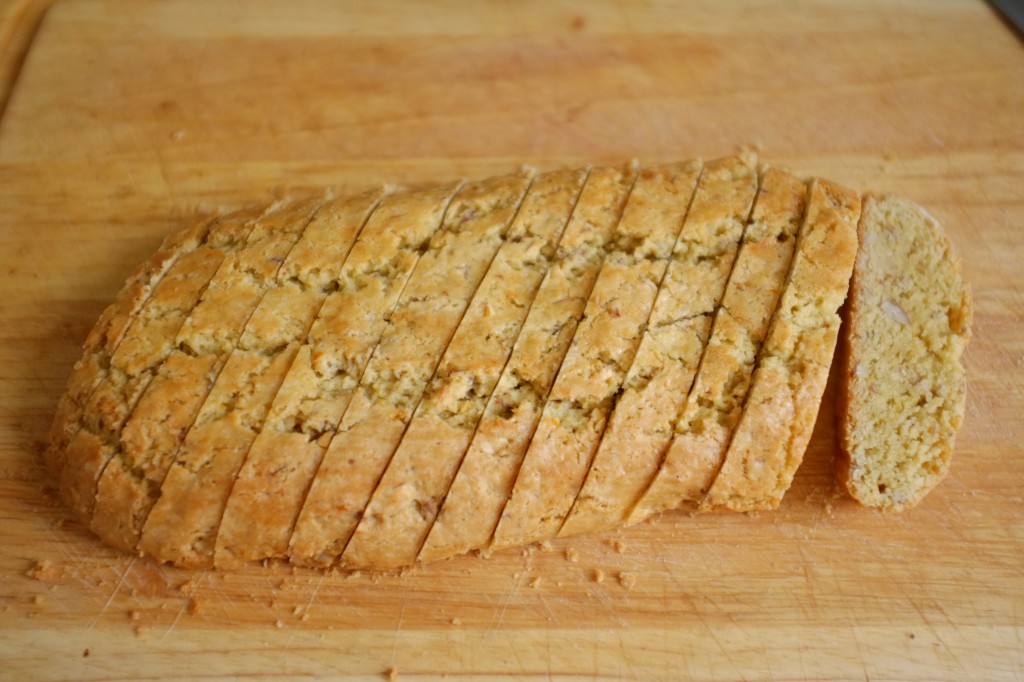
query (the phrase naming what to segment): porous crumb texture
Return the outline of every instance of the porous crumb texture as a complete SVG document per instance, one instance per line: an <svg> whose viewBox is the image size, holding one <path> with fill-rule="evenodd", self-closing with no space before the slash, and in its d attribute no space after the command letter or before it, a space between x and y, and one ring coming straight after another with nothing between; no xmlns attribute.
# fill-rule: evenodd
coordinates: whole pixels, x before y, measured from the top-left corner
<svg viewBox="0 0 1024 682"><path fill-rule="evenodd" d="M956 433L963 419L965 398L965 373L960 359L970 337L971 296L961 277L959 263L938 223L920 207L903 198L868 196L858 230L860 246L853 276L846 328L840 430L841 455L837 460L839 480L853 498L864 505L894 511L916 505L948 472Z"/></svg>
<svg viewBox="0 0 1024 682"><path fill-rule="evenodd" d="M311 566L383 569L615 526L688 503L742 510L776 507L802 457L824 388L857 245L858 196L825 180L804 181L748 158L518 174L418 189L379 188L351 197L320 196L214 217L171 236L131 277L91 333L57 409L46 459L72 511L108 544L181 567L226 567L273 557ZM860 225L860 251L850 308L840 478L856 500L893 510L914 504L945 474L963 410L964 378L959 359L969 335L970 303L955 260L935 221L905 199L869 198Z"/></svg>

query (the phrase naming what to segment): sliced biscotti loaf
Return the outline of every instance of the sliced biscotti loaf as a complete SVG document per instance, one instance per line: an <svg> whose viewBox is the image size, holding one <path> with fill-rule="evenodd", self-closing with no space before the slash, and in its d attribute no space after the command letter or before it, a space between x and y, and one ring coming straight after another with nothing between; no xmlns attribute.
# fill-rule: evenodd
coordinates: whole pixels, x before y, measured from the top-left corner
<svg viewBox="0 0 1024 682"><path fill-rule="evenodd" d="M277 284L265 292L250 318L182 444L161 485L158 498L143 527L139 547L142 552L183 565L210 565L213 541L234 477L249 446L261 429L269 406L325 298L335 288L335 277L365 221L380 197L379 189L350 199L330 201L319 208L285 258L276 276ZM144 490L140 479L125 478L122 495L132 500L140 499ZM134 519L134 515L121 517L122 523Z"/></svg>
<svg viewBox="0 0 1024 682"><path fill-rule="evenodd" d="M783 287L793 254L797 232L804 216L807 188L803 181L779 169L768 168L762 171L759 190L750 221L744 230L742 243L718 309L714 314L711 333L697 372L656 475L631 514L631 521L635 522L655 512L699 502L707 491L719 467L740 414L755 362Z"/></svg>
<svg viewBox="0 0 1024 682"><path fill-rule="evenodd" d="M151 294L163 278L181 258L205 243L211 221L205 220L168 236L153 256L137 268L127 280L113 303L105 309L85 340L82 358L76 362L70 375L67 387L59 402L49 436L50 447L46 454L47 464L55 478L59 480L65 461L65 449L79 429L86 404L93 392L106 379L109 363L136 316L148 301Z"/></svg>
<svg viewBox="0 0 1024 682"><path fill-rule="evenodd" d="M329 566L340 557L445 350L501 244L531 182L531 172L466 184L452 201L441 228L418 263L333 438L323 458L293 532L288 553L294 562Z"/></svg>
<svg viewBox="0 0 1024 682"><path fill-rule="evenodd" d="M114 454L120 450L119 437L126 420L131 416L160 366L173 350L175 336L224 264L225 258L244 247L261 210L241 212L220 220L207 230L203 244L182 255L155 288L146 303L135 317L107 363L101 382L96 386L82 412L73 436L63 451L64 464L59 479L62 494L84 522L89 524L96 502L97 480Z"/></svg>
<svg viewBox="0 0 1024 682"><path fill-rule="evenodd" d="M387 568L413 564L444 497L529 311L539 285L552 259L588 172L584 169L543 174L534 181L503 243L472 300L412 418L342 557L343 566Z"/></svg>
<svg viewBox="0 0 1024 682"><path fill-rule="evenodd" d="M812 432L832 360L840 324L838 311L846 297L857 246L856 227L861 208L860 196L848 189L817 178L811 184L806 218L800 231L789 275L762 349L741 414L722 465L700 507L706 509L721 506L738 511L777 508L801 460Z"/></svg>
<svg viewBox="0 0 1024 682"><path fill-rule="evenodd" d="M757 189L757 178L750 164L734 157L707 163L703 171L642 340L584 484L559 534L568 535L620 524L657 471L663 453L672 435L673 427L693 379L738 248L738 244Z"/></svg>
<svg viewBox="0 0 1024 682"><path fill-rule="evenodd" d="M216 539L215 564L224 568L249 560L285 557L294 522L329 442L415 266L439 226L457 185L414 191L400 191L384 198L370 217L344 263L336 262L330 270L340 269L335 281L336 289L325 300L305 343L301 346L234 483Z"/></svg>
<svg viewBox="0 0 1024 682"><path fill-rule="evenodd" d="M491 543L496 549L555 537L583 482L602 433L614 399L633 360L683 223L702 167L696 161L643 169L632 191L580 323L553 386Z"/></svg>
<svg viewBox="0 0 1024 682"><path fill-rule="evenodd" d="M228 240L241 243L226 255L194 308L190 311L166 353L156 355L144 373L131 382L134 405L122 429L115 433L102 452L104 464L98 468L99 480L93 483L94 494L110 468L106 486L122 473L121 463L129 464L126 469L145 478L155 463L155 489L159 488L163 473L180 444L182 435L192 423L216 376L223 367L245 324L265 291L273 287L280 263L322 200L318 198L282 205L255 221L249 229L232 230ZM137 538L137 532L124 533L119 524L115 524L108 535L104 529L104 539L116 546L135 548L125 537ZM115 500L104 496L97 498L97 506L104 508L97 528L107 529L106 519L120 515ZM116 462L112 470L108 462ZM95 513L89 525L96 521Z"/></svg>
<svg viewBox="0 0 1024 682"><path fill-rule="evenodd" d="M854 499L864 505L894 511L915 506L948 472L956 433L963 419L966 388L961 356L969 340L972 315L970 292L960 276L960 263L936 220L911 201L893 196L867 196L858 230L860 247L854 270L844 336L844 384L841 389L839 424L841 456L836 459L838 480Z"/></svg>
<svg viewBox="0 0 1024 682"><path fill-rule="evenodd" d="M539 419L544 403L580 320L604 257L606 244L613 235L636 176L634 168L599 168L591 170L564 232L553 263L541 283L527 317L456 474L418 557L425 562L484 547L489 541L509 495L523 455Z"/></svg>

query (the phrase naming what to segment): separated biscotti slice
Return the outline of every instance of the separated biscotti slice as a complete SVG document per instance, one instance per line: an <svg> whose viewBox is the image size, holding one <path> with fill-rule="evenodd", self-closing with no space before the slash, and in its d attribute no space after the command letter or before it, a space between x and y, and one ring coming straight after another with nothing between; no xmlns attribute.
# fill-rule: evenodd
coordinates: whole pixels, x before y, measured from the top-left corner
<svg viewBox="0 0 1024 682"><path fill-rule="evenodd" d="M970 293L960 277L960 263L936 220L913 202L894 196L867 196L858 230L860 247L854 269L845 331L844 384L840 390L839 429L841 456L837 458L838 482L861 504L889 511L901 510L916 505L948 473L955 437L964 416L966 385L961 357L970 338L972 314Z"/></svg>
<svg viewBox="0 0 1024 682"><path fill-rule="evenodd" d="M740 415L756 359L784 285L794 251L796 234L804 218L807 190L806 183L781 170L768 168L762 171L760 186L749 223L743 231L743 239L718 309L713 316L711 335L703 352L697 372L656 475L631 514L630 521L634 523L655 512L700 502L719 469L731 436Z"/></svg>
<svg viewBox="0 0 1024 682"><path fill-rule="evenodd" d="M355 238L366 212L374 206L380 194L379 189L363 195L329 202L320 208L290 251L276 276L278 284L268 290L247 322L238 345L228 363L239 361L234 357L240 352L254 352L259 343L270 349L286 348L296 334L304 333L307 317L334 286L332 274L339 267L333 261L343 259ZM148 454L131 449L127 457L115 457L107 466L99 482L97 507L90 527L102 537L117 538L123 546L136 546L143 523L157 493L156 487L167 471L165 465L148 463ZM225 377L239 378L234 368L224 368Z"/></svg>
<svg viewBox="0 0 1024 682"><path fill-rule="evenodd" d="M555 537L580 488L602 434L609 410L635 355L684 220L702 167L697 162L687 162L641 170L626 206L581 321L555 381L492 540L493 548L497 549Z"/></svg>
<svg viewBox="0 0 1024 682"><path fill-rule="evenodd" d="M155 493L184 432L192 423L208 391L265 290L270 288L280 263L319 204L318 200L283 205L254 222L241 245L227 255L178 332L167 354L132 383L135 403L123 428L106 447L101 461L124 461L131 473L146 479L155 466L157 479L149 485L151 493ZM125 539L138 533L124 533L119 529L102 538L116 546L134 549ZM96 500L104 508L103 517L95 526L106 532L107 511L119 516L120 510L110 505L115 501L104 498ZM101 477L91 485L94 493L110 465L105 464L96 470ZM110 478L116 477L122 470L116 464Z"/></svg>
<svg viewBox="0 0 1024 682"><path fill-rule="evenodd" d="M545 174L535 179L504 241L472 300L350 540L341 560L344 565L354 567L391 568L413 563L452 480L529 311L539 285L548 268L587 174L586 169Z"/></svg>
<svg viewBox="0 0 1024 682"><path fill-rule="evenodd" d="M545 400L582 315L605 254L606 243L614 233L636 175L633 167L621 168L600 168L591 170L558 246L555 260L542 281L515 345L433 524L418 558L426 562L484 547L490 539L510 492L522 457L537 424Z"/></svg>
<svg viewBox="0 0 1024 682"><path fill-rule="evenodd" d="M226 255L240 248L245 243L259 212L246 211L226 217L209 228L203 244L182 255L152 292L146 303L132 321L117 348L108 360L102 379L93 391L83 410L73 436L62 452L65 461L59 480L62 493L84 523L90 523L96 500L97 482L111 457L118 451L121 430L161 364L172 350L175 336L221 266Z"/></svg>
<svg viewBox="0 0 1024 682"><path fill-rule="evenodd" d="M603 528L622 522L658 471L695 376L734 265L759 184L749 166L736 159L724 159L706 165L639 350L625 382L586 481L559 534L566 535ZM773 176L762 177L760 194L773 191Z"/></svg>
<svg viewBox="0 0 1024 682"><path fill-rule="evenodd" d="M860 196L848 189L817 178L811 184L806 218L800 232L788 278L759 357L744 406L721 468L700 506L704 509L720 506L739 511L777 508L802 458L812 431L831 364L840 323L838 311L846 297L857 246L856 227L861 208Z"/></svg>
<svg viewBox="0 0 1024 682"><path fill-rule="evenodd" d="M465 185L451 202L442 227L419 262L362 377L360 383L323 458L293 532L289 553L293 562L329 565L341 555L449 342L459 324L472 297L497 252L531 182L530 172Z"/></svg>
<svg viewBox="0 0 1024 682"><path fill-rule="evenodd" d="M95 389L104 381L112 358L139 311L143 309L156 287L180 259L204 244L212 221L204 221L174 233L164 240L157 252L135 270L119 292L114 302L105 309L84 343L83 357L75 363L65 392L60 399L49 436L50 445L46 455L47 464L55 478L59 480L66 460L66 447L78 432L86 405Z"/></svg>
<svg viewBox="0 0 1024 682"><path fill-rule="evenodd" d="M216 539L215 565L224 567L255 559L285 557L294 523L328 444L412 272L437 229L458 186L450 185L438 188L398 192L385 198L372 214L340 271L336 290L328 296L273 403L261 433L254 442L235 481Z"/></svg>

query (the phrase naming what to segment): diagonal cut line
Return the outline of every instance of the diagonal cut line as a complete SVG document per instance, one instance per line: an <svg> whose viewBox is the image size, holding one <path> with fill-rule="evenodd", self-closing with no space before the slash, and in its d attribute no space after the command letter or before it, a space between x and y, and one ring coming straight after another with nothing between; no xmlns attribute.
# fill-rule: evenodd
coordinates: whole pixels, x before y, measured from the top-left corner
<svg viewBox="0 0 1024 682"><path fill-rule="evenodd" d="M216 541L227 505L237 480L237 474L244 466L255 442L271 413L273 407L298 356L298 348L309 343L309 332L318 319L330 294L324 291L315 313L307 320L302 338L293 340L297 347L290 363L267 406L266 414L260 419L258 424L253 426L256 431L256 435L251 441L236 470L236 476L232 480L225 497L223 508L213 530L215 549ZM344 265L348 260L353 248L371 218L387 195L388 190L384 189L364 211L360 224L354 232L344 254L341 258L337 276L332 279L332 283L337 283L343 272ZM296 242L296 247L302 240L301 236ZM315 220L315 215L306 226Z"/></svg>
<svg viewBox="0 0 1024 682"><path fill-rule="evenodd" d="M461 324L475 296L480 284L484 281L504 243L508 232L518 215L535 179L535 175L530 178L520 197L514 213L506 221L501 232L501 244L492 252L487 265L477 284L476 288L467 300L465 306L462 310L445 347L437 356L429 377L423 387L410 413L410 419L405 422L402 434L392 448L385 465L381 469L364 509L368 508L374 497L379 484L390 465L391 459L401 442L422 399L423 394L436 372L458 328ZM340 553L336 562L340 562L356 534L363 520L362 518L353 530Z"/></svg>
<svg viewBox="0 0 1024 682"><path fill-rule="evenodd" d="M662 450L658 466L640 495L630 506L624 518L630 518L646 497L651 488L658 479L675 438L675 426L685 413L686 407L689 402L693 389L697 384L697 379L701 373L709 345L713 337L719 312L733 275L736 265L739 260L739 251L742 247L743 241L760 197L762 175L758 173L758 190L747 212L742 231L738 242L737 253L733 260L729 274L724 284L712 317L712 321L707 339L703 345L700 358L692 377L686 398L683 402L676 417L673 421L673 431L669 441Z"/></svg>
<svg viewBox="0 0 1024 682"><path fill-rule="evenodd" d="M459 457L459 462L443 496L437 508L439 512L447 498L453 483L462 467L462 463L478 432L480 424L491 405L495 392L500 384L500 378L504 375L512 357L540 291L541 291L555 262L549 263L542 279L534 290L528 307L522 318L522 323L509 349L504 362L484 405L480 415L475 424L466 445ZM567 228L571 221L592 169L588 167L577 192L572 207L567 215L555 245L556 258L558 248ZM420 554L439 515L435 513L429 523L416 551L416 557Z"/></svg>
<svg viewBox="0 0 1024 682"><path fill-rule="evenodd" d="M573 501L561 522L556 537L560 532L575 510L579 496L585 489L590 476L593 461L599 449L605 433L611 420L610 415L614 412L622 386L629 377L641 346L652 315L658 303L658 299L667 276L677 247L682 239L700 183L704 176L705 166L702 165L700 173L695 183L686 209L680 221L680 227L666 261L666 265L659 280L656 294L639 335L640 340L637 344L629 366L624 373L619 391L615 395L613 403L608 409L609 418L605 420L595 446L591 454L586 473Z"/></svg>
<svg viewBox="0 0 1024 682"><path fill-rule="evenodd" d="M288 546L290 549L292 539L308 500L310 494L317 480L332 443L337 432L337 427L343 422L350 400L334 425L335 429L323 446L322 453L315 470L307 485L297 512L291 524L291 528L288 534ZM422 253L417 258L416 262L407 274L400 289L387 313L388 322L377 337L376 344L367 357L356 380L356 391L361 384L366 371L375 356L384 335L391 326L391 316L399 302L403 300L408 284L417 270L422 259ZM452 203L466 182L463 178L456 185L446 198L439 217L437 226L432 233L432 238L443 228L444 222Z"/></svg>
<svg viewBox="0 0 1024 682"><path fill-rule="evenodd" d="M146 514L139 527L144 529L148 524L150 514L162 496L163 486L168 474L177 462L185 442L194 425L196 420L202 413L211 392L224 368L237 349L239 344L250 321L270 289L277 285L277 279L281 269L287 258L316 214L323 207L323 201L307 214L302 226L289 247L285 255L274 272L273 282L264 289L241 327L237 336L234 340L231 349L212 371L205 395L191 424L179 440L179 445L174 454L174 458L163 477L157 498Z"/></svg>

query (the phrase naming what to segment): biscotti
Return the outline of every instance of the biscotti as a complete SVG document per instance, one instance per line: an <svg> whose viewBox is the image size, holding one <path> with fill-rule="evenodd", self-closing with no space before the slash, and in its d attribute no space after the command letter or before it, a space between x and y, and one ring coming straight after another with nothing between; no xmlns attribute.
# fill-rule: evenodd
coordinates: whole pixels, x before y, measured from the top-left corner
<svg viewBox="0 0 1024 682"><path fill-rule="evenodd" d="M614 232L636 177L633 166L622 168L596 168L591 171L563 234L556 256L542 282L508 360L420 553L419 560L428 561L485 547L494 531L515 481L516 475L537 424L556 374L576 330L600 268L608 243Z"/></svg>
<svg viewBox="0 0 1024 682"><path fill-rule="evenodd" d="M825 180L803 180L746 156L658 165L532 172L426 188L382 188L346 197L320 196L219 217L172 236L132 278L91 334L56 414L47 460L70 507L108 544L182 566L227 568L268 558L315 566L382 569L615 526L678 507L764 509L778 506L802 457L821 401L856 251L860 196ZM969 304L952 257L931 219L907 202L870 199L860 224L862 251L854 284L841 479L859 501L889 508L909 506L942 477L962 413L963 377L958 358L969 331ZM901 351L923 394L903 389L879 352L896 355ZM879 394L900 396L907 424L878 410ZM921 312L936 304L948 326ZM893 454L913 436L903 460Z"/></svg>
<svg viewBox="0 0 1024 682"><path fill-rule="evenodd" d="M757 177L751 165L736 157L708 163L698 185L643 338L585 482L559 534L567 535L621 524L657 471L672 435L674 422L693 381L714 315L719 306L757 189Z"/></svg>
<svg viewBox="0 0 1024 682"><path fill-rule="evenodd" d="M499 548L547 539L556 535L583 482L617 392L630 367L684 220L701 168L696 162L646 169L638 176L574 337L551 390L513 488L492 539L492 545Z"/></svg>
<svg viewBox="0 0 1024 682"><path fill-rule="evenodd" d="M758 360L743 407L720 469L700 504L705 509L721 505L738 512L776 508L789 487L809 441L830 368L840 325L839 309L846 296L856 250L856 226L861 208L861 198L849 189L817 178L811 184L806 218L799 234L790 271Z"/></svg>
<svg viewBox="0 0 1024 682"><path fill-rule="evenodd" d="M867 196L859 231L859 252L853 274L845 338L844 379L839 402L841 455L837 460L839 481L854 499L865 505L891 511L912 507L948 473L955 437L964 416L966 374L960 360L970 337L972 313L970 291L961 279L959 262L936 220L911 201L893 196Z"/></svg>

